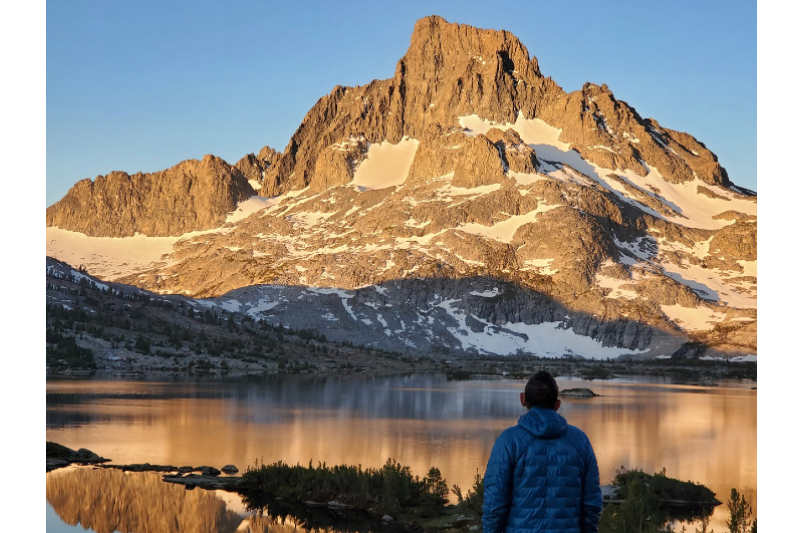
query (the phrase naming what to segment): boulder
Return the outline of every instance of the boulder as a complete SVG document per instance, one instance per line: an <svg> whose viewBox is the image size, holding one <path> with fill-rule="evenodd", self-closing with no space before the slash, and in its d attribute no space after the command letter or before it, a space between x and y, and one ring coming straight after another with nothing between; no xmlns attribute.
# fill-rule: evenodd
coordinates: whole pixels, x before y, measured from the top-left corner
<svg viewBox="0 0 800 533"><path fill-rule="evenodd" d="M221 471L227 474L235 474L239 472L239 470L235 465L230 464L223 466L221 469Z"/></svg>
<svg viewBox="0 0 800 533"><path fill-rule="evenodd" d="M217 469L213 467L207 466L200 466L202 467L195 468L194 471L199 471L202 476L218 476L221 472Z"/></svg>

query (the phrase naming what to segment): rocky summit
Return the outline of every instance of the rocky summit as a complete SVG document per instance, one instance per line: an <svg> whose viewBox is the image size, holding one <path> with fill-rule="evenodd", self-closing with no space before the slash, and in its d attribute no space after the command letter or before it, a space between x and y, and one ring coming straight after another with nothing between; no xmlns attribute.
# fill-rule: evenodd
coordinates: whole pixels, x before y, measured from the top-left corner
<svg viewBox="0 0 800 533"><path fill-rule="evenodd" d="M587 84L570 94L541 73L536 58L510 33L454 24L434 16L416 22L407 54L398 61L394 77L355 87L336 87L309 111L282 153L268 147L231 165L213 156L182 163L161 173L129 175L119 172L80 182L47 211L47 254L103 279L130 284L155 292L187 295L204 303L287 326L318 329L330 338L393 350L416 352L569 355L582 357L753 356L757 353L757 196L733 184L714 154L695 138L642 117L604 85Z"/></svg>

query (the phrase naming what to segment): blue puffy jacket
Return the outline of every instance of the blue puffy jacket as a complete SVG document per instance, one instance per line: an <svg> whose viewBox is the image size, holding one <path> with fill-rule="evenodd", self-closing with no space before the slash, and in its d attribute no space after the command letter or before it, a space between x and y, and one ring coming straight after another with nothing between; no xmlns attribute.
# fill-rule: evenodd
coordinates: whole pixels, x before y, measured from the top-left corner
<svg viewBox="0 0 800 533"><path fill-rule="evenodd" d="M498 438L492 450L484 479L483 533L526 533L531 532L596 533L603 506L596 458L587 436L578 428L568 425L566 420L554 410L534 407L519 419L518 425L507 429Z"/></svg>

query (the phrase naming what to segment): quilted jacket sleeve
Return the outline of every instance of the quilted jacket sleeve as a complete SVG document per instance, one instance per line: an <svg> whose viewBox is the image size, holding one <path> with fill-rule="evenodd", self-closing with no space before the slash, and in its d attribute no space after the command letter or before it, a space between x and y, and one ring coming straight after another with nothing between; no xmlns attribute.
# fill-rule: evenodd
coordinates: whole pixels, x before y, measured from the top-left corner
<svg viewBox="0 0 800 533"><path fill-rule="evenodd" d="M602 495L599 483L599 473L596 458L592 447L587 437L586 442L586 452L584 460L585 464L581 512L581 533L598 533L600 516L603 509Z"/></svg>
<svg viewBox="0 0 800 533"><path fill-rule="evenodd" d="M514 466L514 457L511 452L511 441L507 429L496 441L491 453L484 478L484 493L483 516L482 520L484 533L503 533L508 519L511 504Z"/></svg>

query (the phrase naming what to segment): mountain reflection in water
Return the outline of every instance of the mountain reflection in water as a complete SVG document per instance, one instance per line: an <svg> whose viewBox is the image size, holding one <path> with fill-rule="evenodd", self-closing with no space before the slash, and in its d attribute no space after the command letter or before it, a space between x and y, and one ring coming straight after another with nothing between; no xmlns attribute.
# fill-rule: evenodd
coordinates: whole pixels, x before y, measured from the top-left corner
<svg viewBox="0 0 800 533"><path fill-rule="evenodd" d="M46 499L61 520L67 524L91 529L99 533L127 532L146 533L232 533L236 531L256 533L296 533L306 531L290 517L279 519L245 512L239 495L199 489L187 490L182 486L163 482L160 474L124 472L119 470L82 467L55 471L47 474Z"/></svg>
<svg viewBox="0 0 800 533"><path fill-rule="evenodd" d="M94 379L47 382L47 438L73 448L85 447L119 464L137 463L222 466L232 462L242 471L256 460L266 462L348 464L379 468L391 457L421 476L432 466L438 467L450 486L457 484L466 492L478 472L483 473L495 438L524 412L517 397L525 381L448 381L443 377L418 375L397 377L337 376L272 376L144 381ZM750 382L707 387L679 384L666 377L643 382L589 382L558 377L560 388L587 387L602 395L588 400L564 399L560 413L588 434L597 455L602 483L610 483L620 465L653 473L666 467L667 476L704 483L725 503L733 487L743 493L757 514L756 465L757 394ZM711 526L717 531L725 530L726 505L716 507Z"/></svg>

